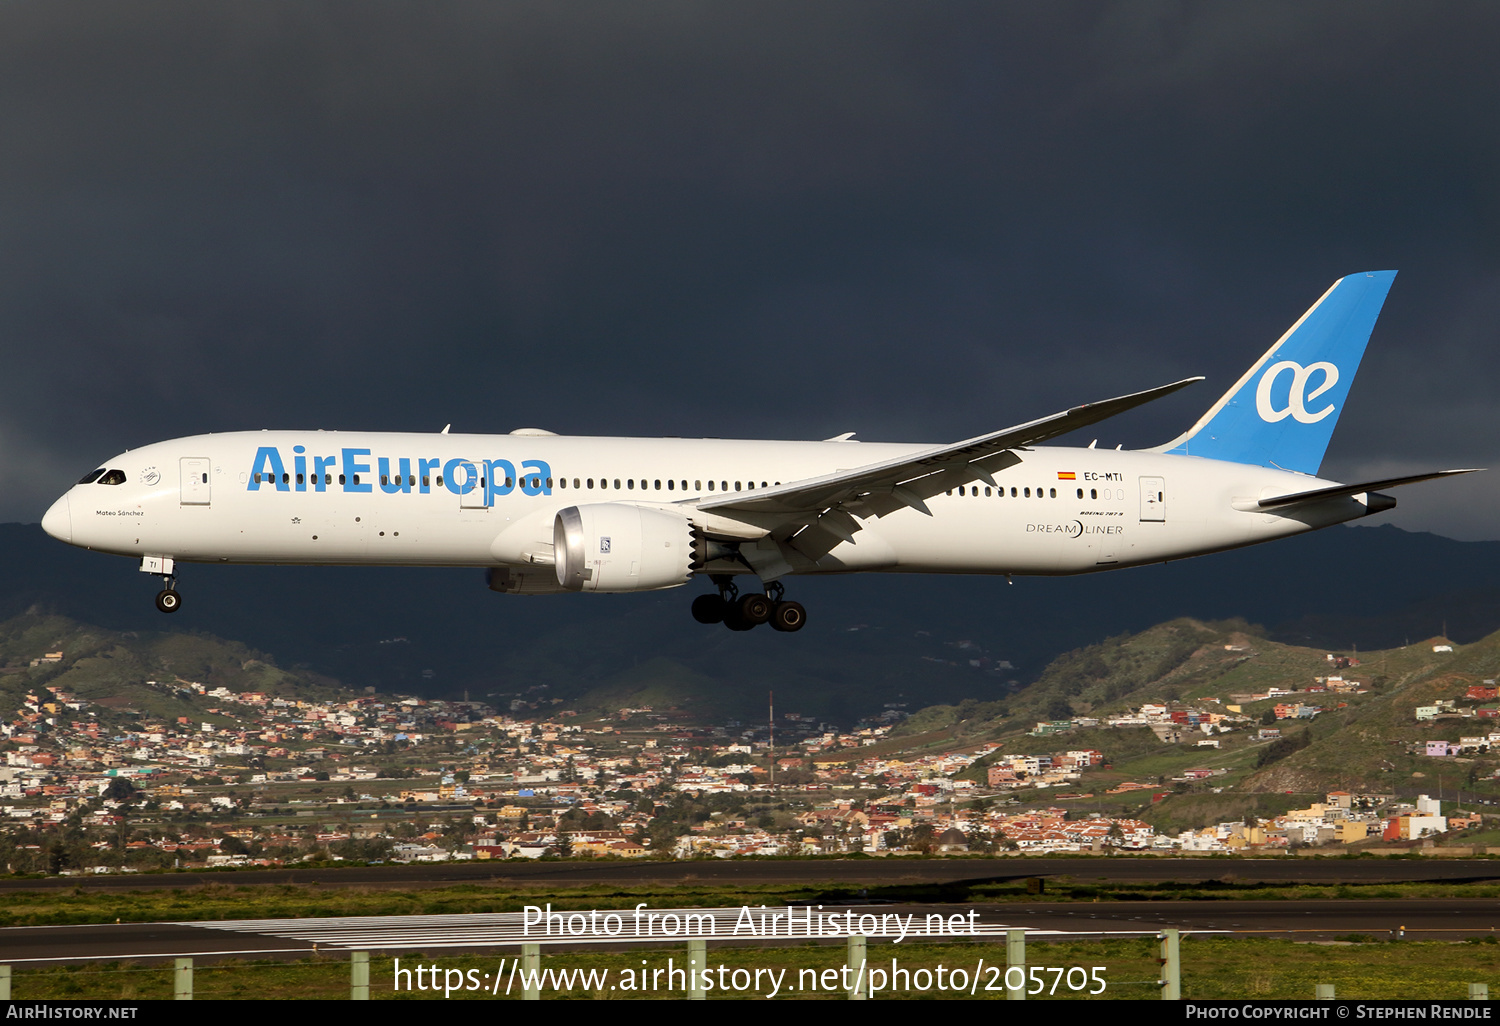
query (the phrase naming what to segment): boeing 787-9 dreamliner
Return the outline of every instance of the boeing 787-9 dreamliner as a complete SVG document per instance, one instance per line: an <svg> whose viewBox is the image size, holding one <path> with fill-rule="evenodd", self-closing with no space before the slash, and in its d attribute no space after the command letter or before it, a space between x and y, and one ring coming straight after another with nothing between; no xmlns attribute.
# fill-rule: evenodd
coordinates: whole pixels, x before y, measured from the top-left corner
<svg viewBox="0 0 1500 1026"><path fill-rule="evenodd" d="M180 563L483 567L492 590L514 594L635 592L679 587L704 576L715 588L692 601L694 618L744 631L766 622L779 631L797 631L807 620L804 606L787 598L785 581L797 575L869 572L1070 575L1177 559L1286 537L1391 509L1396 501L1378 490L1468 471L1452 470L1350 484L1319 478L1322 459L1395 271L1357 273L1338 280L1188 431L1164 445L1137 451L1042 446L1053 439L1179 390L1200 377L1082 406L950 444L859 443L846 436L819 441L569 437L534 428L484 435L281 430L198 435L127 450L86 475L48 510L41 524L49 535L73 545L139 559L142 571L165 578L157 608L172 613L182 604L175 582ZM736 581L756 577L760 587L742 593Z"/></svg>

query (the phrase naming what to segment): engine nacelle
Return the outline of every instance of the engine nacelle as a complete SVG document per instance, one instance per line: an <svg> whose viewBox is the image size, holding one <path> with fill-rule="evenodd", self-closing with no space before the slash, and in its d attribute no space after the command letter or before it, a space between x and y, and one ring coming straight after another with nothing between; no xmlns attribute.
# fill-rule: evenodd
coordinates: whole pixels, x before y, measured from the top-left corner
<svg viewBox="0 0 1500 1026"><path fill-rule="evenodd" d="M621 503L602 503L570 507L557 512L554 522L554 552L557 583L571 591L626 592L664 589L686 584L694 567L693 531L687 517L675 513Z"/></svg>

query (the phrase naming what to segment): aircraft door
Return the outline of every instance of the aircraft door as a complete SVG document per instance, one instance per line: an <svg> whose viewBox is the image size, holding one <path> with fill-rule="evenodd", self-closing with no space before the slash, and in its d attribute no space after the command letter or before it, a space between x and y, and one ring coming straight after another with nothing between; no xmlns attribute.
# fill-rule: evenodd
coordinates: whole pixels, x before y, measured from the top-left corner
<svg viewBox="0 0 1500 1026"><path fill-rule="evenodd" d="M211 460L207 458L190 458L180 459L181 489L181 505L207 506L211 504Z"/></svg>
<svg viewBox="0 0 1500 1026"><path fill-rule="evenodd" d="M1140 521L1145 522L1165 522L1165 504L1164 477L1140 477L1141 502Z"/></svg>
<svg viewBox="0 0 1500 1026"><path fill-rule="evenodd" d="M455 467L454 484L459 491L460 509L487 509L487 495L484 478L484 462L463 460Z"/></svg>

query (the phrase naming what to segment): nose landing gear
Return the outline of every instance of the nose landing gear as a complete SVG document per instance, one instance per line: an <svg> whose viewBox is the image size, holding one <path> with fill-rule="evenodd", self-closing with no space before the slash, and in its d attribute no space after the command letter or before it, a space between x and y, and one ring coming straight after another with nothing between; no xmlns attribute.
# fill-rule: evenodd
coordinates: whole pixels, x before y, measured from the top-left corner
<svg viewBox="0 0 1500 1026"><path fill-rule="evenodd" d="M175 587L175 575L174 560L170 557L161 557L147 556L142 559L140 568L141 572L152 574L163 578L164 590L158 593L155 600L156 607L163 613L174 613L181 607L181 597Z"/></svg>
<svg viewBox="0 0 1500 1026"><path fill-rule="evenodd" d="M741 632L750 630L763 623L768 623L777 631L789 633L800 630L806 623L806 611L800 603L784 600L784 588L778 581L768 584L765 594L755 593L740 596L737 587L729 575L713 575L711 579L718 589L718 594L706 594L695 597L691 608L694 619L703 624L723 623L728 629Z"/></svg>

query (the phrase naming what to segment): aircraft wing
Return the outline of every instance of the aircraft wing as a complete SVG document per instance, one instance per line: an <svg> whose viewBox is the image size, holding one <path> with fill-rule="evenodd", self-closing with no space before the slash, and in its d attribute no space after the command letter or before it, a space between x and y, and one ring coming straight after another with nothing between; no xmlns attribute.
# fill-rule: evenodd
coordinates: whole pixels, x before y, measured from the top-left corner
<svg viewBox="0 0 1500 1026"><path fill-rule="evenodd" d="M1040 419L907 456L790 483L773 488L696 503L698 509L731 517L744 513L750 521L809 524L817 514L836 509L860 516L882 516L906 506L931 515L924 499L974 480L995 484L993 473L1020 462L1014 451L1100 421L1176 391L1203 378L1193 377L1149 390L1076 407ZM817 524L844 539L858 529L852 518L835 514L821 518Z"/></svg>
<svg viewBox="0 0 1500 1026"><path fill-rule="evenodd" d="M1390 479L1346 485L1338 485L1261 499L1253 507L1260 510L1275 510L1335 498L1344 497L1451 476L1476 472L1481 468L1448 470Z"/></svg>

